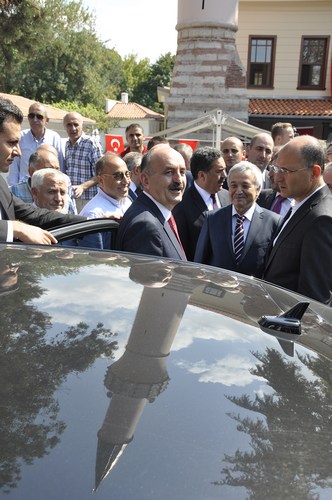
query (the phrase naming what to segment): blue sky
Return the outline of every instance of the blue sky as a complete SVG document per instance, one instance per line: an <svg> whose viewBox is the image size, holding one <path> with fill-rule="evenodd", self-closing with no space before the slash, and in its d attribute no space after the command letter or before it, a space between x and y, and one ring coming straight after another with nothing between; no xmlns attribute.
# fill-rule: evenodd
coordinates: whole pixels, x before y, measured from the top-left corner
<svg viewBox="0 0 332 500"><path fill-rule="evenodd" d="M114 47L122 57L132 53L137 54L138 59L148 57L152 63L161 55L170 52L175 55L176 50L177 32L175 28L177 21L177 0L169 0L161 2L157 0L83 0L83 5L95 14L98 37L103 41L110 40L106 45L110 48Z"/></svg>

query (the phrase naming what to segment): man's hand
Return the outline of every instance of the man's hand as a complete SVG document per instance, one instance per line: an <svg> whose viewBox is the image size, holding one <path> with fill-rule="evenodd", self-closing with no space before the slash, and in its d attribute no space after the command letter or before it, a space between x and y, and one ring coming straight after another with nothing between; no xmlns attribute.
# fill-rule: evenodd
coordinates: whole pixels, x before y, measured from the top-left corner
<svg viewBox="0 0 332 500"><path fill-rule="evenodd" d="M83 183L78 185L74 185L72 186L75 198L77 198L81 197L84 191L97 184L97 179L96 177L92 177Z"/></svg>
<svg viewBox="0 0 332 500"><path fill-rule="evenodd" d="M73 185L72 187L74 194L75 198L77 198L81 197L84 191L84 184L79 184L81 185Z"/></svg>
<svg viewBox="0 0 332 500"><path fill-rule="evenodd" d="M17 239L24 243L44 244L45 245L56 244L57 242L56 238L49 232L38 227L29 225L19 221L12 221L13 227L13 231L14 239Z"/></svg>
<svg viewBox="0 0 332 500"><path fill-rule="evenodd" d="M116 220L116 221L120 221L122 219L122 215L121 215L111 212L108 211L103 214L102 218L108 218Z"/></svg>

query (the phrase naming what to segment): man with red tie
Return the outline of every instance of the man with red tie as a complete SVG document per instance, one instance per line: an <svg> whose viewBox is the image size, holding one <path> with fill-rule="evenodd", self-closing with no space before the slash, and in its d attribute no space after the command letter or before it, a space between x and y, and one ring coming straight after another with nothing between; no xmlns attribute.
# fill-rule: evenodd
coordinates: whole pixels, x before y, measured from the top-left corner
<svg viewBox="0 0 332 500"><path fill-rule="evenodd" d="M184 160L181 154L176 151L167 144L158 144L144 155L141 165L141 184L144 190L134 201L125 214L121 221L117 237L116 249L130 252L182 260L187 260L178 236L176 226L172 216L172 209L181 201L186 185L186 169Z"/></svg>

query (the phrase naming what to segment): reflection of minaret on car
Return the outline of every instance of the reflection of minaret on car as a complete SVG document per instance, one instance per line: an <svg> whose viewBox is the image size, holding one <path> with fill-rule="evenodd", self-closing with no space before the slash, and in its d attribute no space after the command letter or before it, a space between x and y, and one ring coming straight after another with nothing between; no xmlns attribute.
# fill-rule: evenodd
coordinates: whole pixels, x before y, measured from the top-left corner
<svg viewBox="0 0 332 500"><path fill-rule="evenodd" d="M112 469L127 445L132 440L135 429L147 402L152 402L167 386L169 380L166 363L174 339L189 299L190 293L183 284L171 279L167 286L160 288L144 288L138 309L126 349L122 357L108 368L105 379L105 386L109 391L108 396L112 398L103 423L98 433L98 441L96 465L95 490ZM145 273L148 279L148 266L144 265ZM165 268L165 264L160 264L160 268Z"/></svg>

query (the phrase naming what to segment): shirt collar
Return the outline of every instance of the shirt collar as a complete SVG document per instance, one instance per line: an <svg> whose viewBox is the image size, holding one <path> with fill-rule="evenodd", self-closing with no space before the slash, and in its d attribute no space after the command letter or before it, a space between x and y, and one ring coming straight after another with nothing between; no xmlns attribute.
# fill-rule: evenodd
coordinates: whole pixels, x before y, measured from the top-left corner
<svg viewBox="0 0 332 500"><path fill-rule="evenodd" d="M161 212L167 222L170 217L171 217L172 212L163 205L158 202L149 194L145 191L144 190L144 194L154 202L157 206Z"/></svg>
<svg viewBox="0 0 332 500"><path fill-rule="evenodd" d="M256 203L254 202L252 206L243 214L246 218L247 219L250 221L252 220L254 212L256 208ZM232 206L232 216L237 215L241 215L239 214L238 214L233 204Z"/></svg>
<svg viewBox="0 0 332 500"><path fill-rule="evenodd" d="M303 200L299 202L296 202L294 199L293 202L291 204L293 211L294 212L300 208L305 202L317 192L325 186L323 185L321 186L319 186L316 190L311 193Z"/></svg>
<svg viewBox="0 0 332 500"><path fill-rule="evenodd" d="M211 193L209 193L198 185L195 180L194 183L195 187L201 196L206 205L208 205L210 202L211 204Z"/></svg>
<svg viewBox="0 0 332 500"><path fill-rule="evenodd" d="M106 193L99 187L98 186L97 190L100 195L106 199L115 206L121 209L123 209L124 205L126 205L127 201L129 198L127 196L119 199L115 199Z"/></svg>

